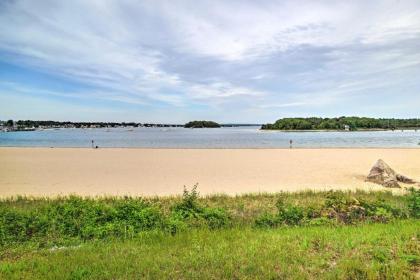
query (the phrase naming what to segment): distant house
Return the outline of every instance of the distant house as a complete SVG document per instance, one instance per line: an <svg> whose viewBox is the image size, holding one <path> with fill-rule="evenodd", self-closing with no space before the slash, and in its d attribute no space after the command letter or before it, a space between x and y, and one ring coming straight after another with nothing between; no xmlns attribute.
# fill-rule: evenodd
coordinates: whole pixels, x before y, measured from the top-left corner
<svg viewBox="0 0 420 280"><path fill-rule="evenodd" d="M350 126L348 125L344 125L344 130L346 131L350 131Z"/></svg>

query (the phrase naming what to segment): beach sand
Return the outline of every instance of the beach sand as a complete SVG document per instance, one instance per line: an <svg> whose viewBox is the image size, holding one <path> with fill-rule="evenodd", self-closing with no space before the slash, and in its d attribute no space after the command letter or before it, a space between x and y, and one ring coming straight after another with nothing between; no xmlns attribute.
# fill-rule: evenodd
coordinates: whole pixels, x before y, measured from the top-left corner
<svg viewBox="0 0 420 280"><path fill-rule="evenodd" d="M199 183L200 194L224 193L231 195L243 193L295 191L310 189L315 190L340 189L363 189L384 190L384 187L364 182L365 177L376 160L382 158L396 171L420 181L420 149L140 149L118 148L89 149L81 148L0 148L0 197L8 197L18 195L49 196L73 194L84 195L168 195L181 194L184 185L189 186Z"/></svg>

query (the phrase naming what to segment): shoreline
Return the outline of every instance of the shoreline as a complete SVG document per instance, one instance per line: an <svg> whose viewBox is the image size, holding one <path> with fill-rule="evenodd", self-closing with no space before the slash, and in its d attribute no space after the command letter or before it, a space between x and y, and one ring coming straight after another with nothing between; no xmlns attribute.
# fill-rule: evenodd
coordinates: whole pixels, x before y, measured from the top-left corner
<svg viewBox="0 0 420 280"><path fill-rule="evenodd" d="M348 148L344 149L331 148L325 149L200 149L113 148L0 148L0 197L10 197L19 195L32 196L63 196L73 194L84 196L170 196L182 194L183 186L190 187L197 183L199 192L203 195L219 194L236 195L251 193L260 193L293 192L307 190L319 191L326 190L389 190L397 192L401 189L389 189L363 181L378 158L382 158L398 172L416 180L420 180L420 148L381 149L377 148L369 149Z"/></svg>
<svg viewBox="0 0 420 280"><path fill-rule="evenodd" d="M354 130L336 129L276 129L260 128L260 130L264 131L268 131L297 132L366 132L387 131L393 131L391 132L398 131L416 131L420 130L420 127L408 127L406 128L396 128L392 129L382 128L359 128Z"/></svg>
<svg viewBox="0 0 420 280"><path fill-rule="evenodd" d="M336 149L345 150L390 150L398 149L405 150L420 150L420 145L416 146L402 147L357 147L359 146L351 147L339 147L341 146L333 147L292 147L294 148L286 147L225 147L227 148L219 147L119 147L101 146L97 148L93 148L89 146L84 147L76 146L58 146L54 147L44 146L0 146L0 150L3 149L76 149L89 150L112 149L119 149L126 150L124 149L139 150L332 150Z"/></svg>
<svg viewBox="0 0 420 280"><path fill-rule="evenodd" d="M212 129L217 128L221 129L228 128L241 128L245 127L248 128L252 127L260 131L266 131L289 132L349 132L381 132L388 131L392 132L399 131L412 131L417 132L420 128L408 128L386 129L358 129L354 130L334 129L320 129L298 130L293 130L271 129L264 129L258 126L223 126L219 127L199 127L191 128L181 127L128 127L122 128L124 127L108 128L104 127L94 128L68 128L64 127L56 128L32 129L20 130L0 130L0 132L8 133L15 132L33 132L49 130L65 130L67 129L72 130L79 129L84 130L105 129L109 130L114 129L160 129L164 128L175 129Z"/></svg>

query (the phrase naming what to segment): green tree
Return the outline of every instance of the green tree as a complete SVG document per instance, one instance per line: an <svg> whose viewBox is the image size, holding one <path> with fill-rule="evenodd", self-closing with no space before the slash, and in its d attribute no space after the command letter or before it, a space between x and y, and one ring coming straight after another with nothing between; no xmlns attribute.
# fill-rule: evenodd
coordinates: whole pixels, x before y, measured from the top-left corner
<svg viewBox="0 0 420 280"><path fill-rule="evenodd" d="M264 124L261 129L295 130L322 129L335 129L340 130L344 129L345 125L349 125L351 130L364 129L393 129L398 128L402 129L407 128L420 128L420 119L380 119L361 117L346 117L342 116L337 118L318 118L314 117L308 118L285 118L277 120L274 124Z"/></svg>
<svg viewBox="0 0 420 280"><path fill-rule="evenodd" d="M187 123L184 127L187 128L218 128L221 126L217 123L212 121L206 121L202 120L204 121L192 121Z"/></svg>
<svg viewBox="0 0 420 280"><path fill-rule="evenodd" d="M6 123L6 126L11 127L13 127L14 123L14 121L10 119L10 121L9 119Z"/></svg>

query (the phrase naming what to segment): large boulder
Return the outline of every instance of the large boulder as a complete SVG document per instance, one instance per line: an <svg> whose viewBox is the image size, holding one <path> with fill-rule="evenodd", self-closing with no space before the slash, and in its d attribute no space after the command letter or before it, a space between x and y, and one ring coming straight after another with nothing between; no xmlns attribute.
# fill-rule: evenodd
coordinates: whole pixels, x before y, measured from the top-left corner
<svg viewBox="0 0 420 280"><path fill-rule="evenodd" d="M397 173L387 164L380 158L371 169L369 174L366 179L367 181L382 185L386 187L393 188L400 188L399 182L407 184L413 184L417 182L403 175Z"/></svg>

